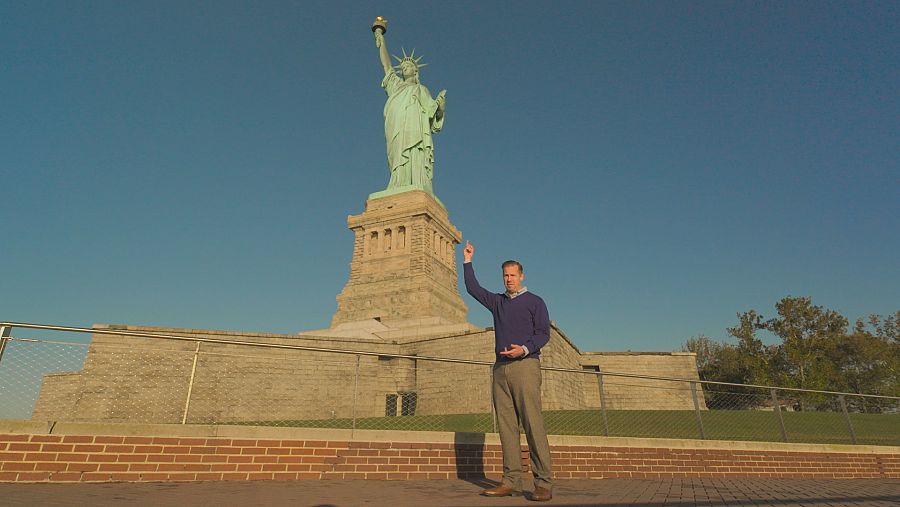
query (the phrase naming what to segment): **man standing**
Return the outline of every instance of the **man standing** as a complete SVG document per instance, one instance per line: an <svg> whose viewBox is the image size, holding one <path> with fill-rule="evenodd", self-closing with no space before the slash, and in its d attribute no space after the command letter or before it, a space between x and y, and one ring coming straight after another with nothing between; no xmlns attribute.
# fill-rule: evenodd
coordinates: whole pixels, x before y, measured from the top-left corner
<svg viewBox="0 0 900 507"><path fill-rule="evenodd" d="M549 342L549 314L544 301L521 284L524 279L523 267L516 261L507 261L502 264L503 281L506 291L500 294L491 293L480 286L471 263L475 248L467 241L464 251L464 279L468 293L493 313L496 361L493 367L492 394L498 421L503 457L503 478L500 486L482 491L482 495L494 497L522 495L522 465L518 424L521 420L527 440L535 488L529 500L546 501L552 499L551 455L542 415L541 392L540 349Z"/></svg>

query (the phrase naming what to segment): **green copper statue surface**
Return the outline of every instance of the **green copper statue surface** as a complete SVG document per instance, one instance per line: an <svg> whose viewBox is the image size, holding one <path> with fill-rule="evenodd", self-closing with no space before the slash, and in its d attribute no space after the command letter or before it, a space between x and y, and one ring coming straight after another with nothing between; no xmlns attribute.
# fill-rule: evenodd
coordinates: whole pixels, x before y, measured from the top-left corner
<svg viewBox="0 0 900 507"><path fill-rule="evenodd" d="M444 123L445 89L433 99L428 89L419 82L419 69L427 64L419 64L420 57L415 59L414 52L407 56L404 49L402 58L394 56L399 62L397 67L392 67L384 36L386 21L379 17L373 29L381 63L384 71L384 77L381 84L388 96L384 109L384 123L388 164L390 172L390 179L386 190L372 194L369 198L390 195L411 190L423 190L434 195L432 184L434 168L434 147L432 135L440 131Z"/></svg>

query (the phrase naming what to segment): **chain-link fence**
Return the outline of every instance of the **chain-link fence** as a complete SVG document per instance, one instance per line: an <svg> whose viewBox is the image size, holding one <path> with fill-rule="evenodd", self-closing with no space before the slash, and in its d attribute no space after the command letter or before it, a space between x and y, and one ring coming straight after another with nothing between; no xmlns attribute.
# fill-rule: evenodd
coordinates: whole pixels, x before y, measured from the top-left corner
<svg viewBox="0 0 900 507"><path fill-rule="evenodd" d="M6 326L0 339L0 419L26 419L52 421L179 424L202 424L472 432L495 432L490 390L491 362L307 347L281 343L242 343L230 340L202 339L95 330L77 330L95 334L91 344L12 337ZM544 367L542 372L545 419L549 434L892 445L900 445L900 398L716 383L613 372Z"/></svg>

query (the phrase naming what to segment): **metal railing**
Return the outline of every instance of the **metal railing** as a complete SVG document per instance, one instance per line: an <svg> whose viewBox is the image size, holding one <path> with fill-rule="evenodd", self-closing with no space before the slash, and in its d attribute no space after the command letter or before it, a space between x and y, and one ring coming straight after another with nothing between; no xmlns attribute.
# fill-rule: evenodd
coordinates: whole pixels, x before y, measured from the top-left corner
<svg viewBox="0 0 900 507"><path fill-rule="evenodd" d="M492 362L388 353L383 350L349 350L284 343L288 337L272 338L269 343L112 329L98 329L18 323L0 323L0 419L187 424L229 424L266 426L483 432L495 431L490 392ZM545 421L550 434L900 445L900 398L896 397L716 382L618 372L542 366ZM94 335L90 343L12 337L12 328Z"/></svg>

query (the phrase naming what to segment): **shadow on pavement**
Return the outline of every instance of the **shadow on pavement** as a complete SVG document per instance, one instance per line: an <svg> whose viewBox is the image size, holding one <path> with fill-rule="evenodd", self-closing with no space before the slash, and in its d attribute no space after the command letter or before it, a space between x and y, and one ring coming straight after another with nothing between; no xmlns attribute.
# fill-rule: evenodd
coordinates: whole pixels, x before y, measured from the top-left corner
<svg viewBox="0 0 900 507"><path fill-rule="evenodd" d="M497 486L498 482L487 479L485 475L484 456L483 452L485 440L485 433L474 433L454 432L454 450L457 467L457 478L470 483L484 489L491 488Z"/></svg>

